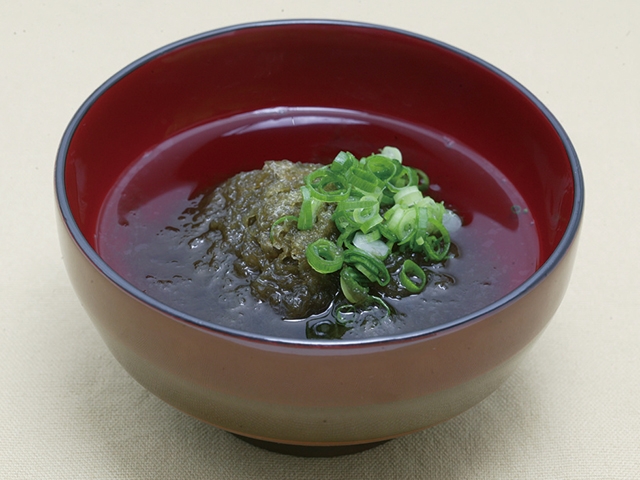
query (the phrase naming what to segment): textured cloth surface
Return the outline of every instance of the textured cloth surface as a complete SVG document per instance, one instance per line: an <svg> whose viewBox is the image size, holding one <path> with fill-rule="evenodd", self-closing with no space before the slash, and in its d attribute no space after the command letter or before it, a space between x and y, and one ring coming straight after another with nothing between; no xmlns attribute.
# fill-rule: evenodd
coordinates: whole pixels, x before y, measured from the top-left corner
<svg viewBox="0 0 640 480"><path fill-rule="evenodd" d="M0 267L0 479L7 479L348 479L361 478L386 479L623 479L640 478L640 298L638 228L640 159L640 3L635 1L510 1L472 2L326 0L322 2L290 1L85 2L62 0L55 2L2 2L0 13ZM348 19L389 25L427 35L474 53L512 75L545 103L565 127L581 158L587 185L586 211L575 270L567 295L554 319L512 377L488 399L453 420L357 455L328 459L297 458L262 451L169 407L138 385L111 356L76 298L64 269L56 235L52 173L55 155L62 132L81 102L110 75L147 52L180 38L227 25L265 19L304 17Z"/></svg>

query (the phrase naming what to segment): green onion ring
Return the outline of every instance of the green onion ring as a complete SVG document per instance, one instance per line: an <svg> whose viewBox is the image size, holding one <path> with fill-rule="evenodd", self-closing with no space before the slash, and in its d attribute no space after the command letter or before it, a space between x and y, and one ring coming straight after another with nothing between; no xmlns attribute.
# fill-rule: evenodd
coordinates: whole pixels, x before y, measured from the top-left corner
<svg viewBox="0 0 640 480"><path fill-rule="evenodd" d="M377 214L366 220L360 225L360 229L363 233L367 234L373 231L374 228L382 224L384 220L383 217Z"/></svg>
<svg viewBox="0 0 640 480"><path fill-rule="evenodd" d="M342 174L352 169L357 162L356 157L352 153L342 151L337 154L329 168L335 173Z"/></svg>
<svg viewBox="0 0 640 480"><path fill-rule="evenodd" d="M363 277L354 267L344 266L340 273L340 283L342 291L348 301L354 304L358 304L363 302L369 298L369 288L365 285L362 284Z"/></svg>
<svg viewBox="0 0 640 480"><path fill-rule="evenodd" d="M313 197L321 201L330 202L338 202L348 198L352 185L348 185L346 179L341 175L335 173L325 166L314 171L305 177L305 184L311 191ZM326 189L332 185L333 189Z"/></svg>
<svg viewBox="0 0 640 480"><path fill-rule="evenodd" d="M309 264L315 271L324 274L332 273L338 271L343 266L343 250L337 246L334 242L324 238L320 238L307 246L306 253L306 257Z"/></svg>
<svg viewBox="0 0 640 480"><path fill-rule="evenodd" d="M406 243L412 239L415 234L417 230L417 214L415 209L407 209L404 213L397 226L395 232L398 238L398 243L401 245Z"/></svg>
<svg viewBox="0 0 640 480"><path fill-rule="evenodd" d="M372 172L379 180L383 185L385 183L396 175L398 170L399 162L391 159L382 155L374 155L369 157L366 166L370 172Z"/></svg>
<svg viewBox="0 0 640 480"><path fill-rule="evenodd" d="M414 169L416 172L419 178L418 185L418 187L422 192L427 191L430 185L430 180L426 173L419 169Z"/></svg>
<svg viewBox="0 0 640 480"><path fill-rule="evenodd" d="M395 203L404 206L408 207L413 205L424 198L421 192L416 185L412 185L399 189L394 195L394 199Z"/></svg>
<svg viewBox="0 0 640 480"><path fill-rule="evenodd" d="M404 261L399 277L401 283L410 293L419 293L426 287L427 281L426 273L413 260L408 259ZM419 283L415 282L411 277L418 278Z"/></svg>
<svg viewBox="0 0 640 480"><path fill-rule="evenodd" d="M442 261L448 254L450 246L450 235L442 223L435 219L431 219L430 222L439 232L441 236L430 235L425 239L424 248L425 253L427 254L429 258L435 261Z"/></svg>
<svg viewBox="0 0 640 480"><path fill-rule="evenodd" d="M315 223L316 213L321 203L321 202L313 197L310 189L305 185L300 188L303 198L300 213L298 219L297 228L302 231L311 229Z"/></svg>
<svg viewBox="0 0 640 480"><path fill-rule="evenodd" d="M367 253L355 247L344 251L344 262L356 268L371 281L375 281L382 286L386 286L390 280L390 275L388 270L382 261Z"/></svg>
<svg viewBox="0 0 640 480"><path fill-rule="evenodd" d="M387 256L394 248L401 252L421 253L430 261L439 262L445 260L451 245L450 235L442 223L442 215L446 210L442 202L438 203L424 193L429 188L430 180L423 170L403 165L401 152L396 147L385 147L380 153L359 159L349 152L340 151L331 164L323 166L306 176L301 190L303 198L298 216L287 215L276 220L271 227L270 236L272 243L276 238L276 226L284 222L296 220L298 230L309 230L314 226L318 209L323 202L335 203L332 220L340 233L335 242L322 238L309 245L306 251L307 259L312 268L321 273L340 272L340 285L346 299L353 304L376 301L391 311L385 301L369 294L369 285L375 282L384 287L390 280L390 274L383 261L354 245L354 236L359 233L367 235L367 242L382 241L388 248ZM399 274L399 282L411 293L421 292L426 286L426 273L414 261L406 259ZM345 305L334 312L339 322L348 323L347 317L354 307Z"/></svg>

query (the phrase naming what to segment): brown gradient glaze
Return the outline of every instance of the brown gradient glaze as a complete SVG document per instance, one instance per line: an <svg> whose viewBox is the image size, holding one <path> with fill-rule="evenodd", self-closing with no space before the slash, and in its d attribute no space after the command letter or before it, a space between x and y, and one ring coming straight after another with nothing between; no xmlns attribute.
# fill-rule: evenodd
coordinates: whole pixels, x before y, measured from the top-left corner
<svg viewBox="0 0 640 480"><path fill-rule="evenodd" d="M366 345L310 346L254 341L198 327L167 315L134 298L106 278L82 252L61 225L63 254L74 288L112 353L132 376L155 395L181 410L228 431L265 440L313 445L332 445L379 441L421 429L446 420L473 406L495 390L515 368L523 354L543 330L561 302L570 276L576 248L575 244L553 272L528 293L499 311L452 329L412 339Z"/></svg>

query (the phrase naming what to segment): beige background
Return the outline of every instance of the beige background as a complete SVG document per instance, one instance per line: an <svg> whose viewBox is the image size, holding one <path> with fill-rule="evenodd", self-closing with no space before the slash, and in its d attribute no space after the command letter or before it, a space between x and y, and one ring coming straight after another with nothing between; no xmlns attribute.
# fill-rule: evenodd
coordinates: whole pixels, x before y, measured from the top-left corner
<svg viewBox="0 0 640 480"><path fill-rule="evenodd" d="M621 479L640 478L640 256L639 252L640 116L640 1L469 1L241 0L113 2L70 1L40 2L2 0L0 7L0 425L0 479L246 479L439 478L520 479ZM447 423L358 455L331 459L301 459L264 452L172 409L151 395L130 378L110 355L74 295L63 267L54 224L53 166L56 150L64 128L79 105L105 79L130 62L164 44L217 27L256 20L305 17L347 19L384 24L424 34L469 51L511 74L542 100L566 128L582 161L587 187L586 215L575 273L564 302L547 330L512 378L485 402Z"/></svg>

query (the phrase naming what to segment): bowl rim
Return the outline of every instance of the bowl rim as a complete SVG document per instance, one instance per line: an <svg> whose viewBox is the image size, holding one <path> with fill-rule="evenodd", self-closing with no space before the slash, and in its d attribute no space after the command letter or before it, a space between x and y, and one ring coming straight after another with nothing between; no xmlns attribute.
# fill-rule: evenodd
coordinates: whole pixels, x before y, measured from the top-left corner
<svg viewBox="0 0 640 480"><path fill-rule="evenodd" d="M73 240L88 260L114 284L136 299L171 318L211 331L246 340L274 344L336 348L395 343L440 334L480 319L507 306L526 294L545 279L561 261L577 237L584 210L584 180L577 154L566 132L557 119L535 95L509 75L486 61L461 49L424 35L393 27L356 21L323 19L288 19L247 22L210 30L175 41L158 48L130 63L103 82L80 106L65 129L57 152L54 173L54 186L57 205L65 225ZM408 36L439 47L474 63L509 83L530 100L551 124L565 148L573 176L574 195L571 215L565 231L557 246L547 260L523 283L496 301L467 315L433 327L393 335L341 340L303 339L272 336L239 330L207 322L173 308L149 296L127 281L107 264L85 238L72 214L66 194L65 179L66 159L71 141L84 116L97 100L112 86L147 62L180 48L221 35L246 29L279 27L292 25L314 25L368 29Z"/></svg>

